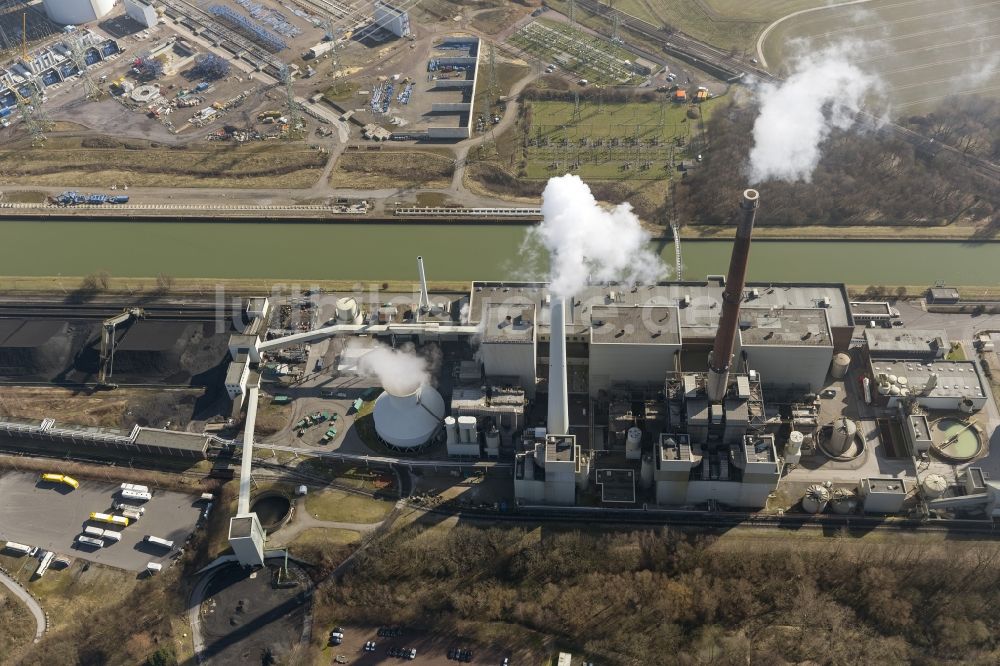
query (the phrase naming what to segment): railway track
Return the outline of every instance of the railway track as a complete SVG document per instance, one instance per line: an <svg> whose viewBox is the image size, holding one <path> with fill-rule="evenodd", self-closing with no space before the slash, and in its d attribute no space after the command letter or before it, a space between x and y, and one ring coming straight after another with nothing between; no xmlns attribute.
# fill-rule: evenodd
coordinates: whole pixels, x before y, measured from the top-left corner
<svg viewBox="0 0 1000 666"><path fill-rule="evenodd" d="M723 78L731 82L751 79L768 83L780 83L783 79L768 72L727 52L695 39L681 32L654 25L636 17L593 0L576 0L577 6L597 16L608 17L618 14L621 26L660 45L664 52L697 66L708 65L709 72L717 76L721 71ZM927 154L947 153L959 160L962 164L994 182L1000 182L1000 165L979 157L968 155L957 149L929 138L894 123L883 123L877 116L862 112L863 119L872 126L881 126L883 131L912 145L918 151Z"/></svg>
<svg viewBox="0 0 1000 666"><path fill-rule="evenodd" d="M122 313L123 306L95 304L68 305L60 303L40 303L22 304L0 303L0 318L56 319L61 320L103 320ZM214 321L218 315L218 310L215 305L167 306L155 306L142 306L145 313L144 319L159 321Z"/></svg>

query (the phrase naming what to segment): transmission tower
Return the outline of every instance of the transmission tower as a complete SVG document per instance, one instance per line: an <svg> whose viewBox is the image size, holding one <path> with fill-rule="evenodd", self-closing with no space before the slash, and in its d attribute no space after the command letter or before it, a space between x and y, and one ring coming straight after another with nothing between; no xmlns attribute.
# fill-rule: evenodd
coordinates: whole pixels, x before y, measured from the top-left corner
<svg viewBox="0 0 1000 666"><path fill-rule="evenodd" d="M25 98L16 87L14 90L17 106L32 139L32 145L39 145L45 142L46 138L45 133L48 129L49 125L42 110L41 96L36 86L32 91L29 99Z"/></svg>
<svg viewBox="0 0 1000 666"><path fill-rule="evenodd" d="M569 0L569 17L571 24L575 26L576 20L576 13L575 0Z"/></svg>
<svg viewBox="0 0 1000 666"><path fill-rule="evenodd" d="M289 134L299 133L302 123L300 104L295 100L291 68L287 65L283 65L280 72L280 79L285 89L289 126Z"/></svg>
<svg viewBox="0 0 1000 666"><path fill-rule="evenodd" d="M621 43L622 41L620 35L621 17L619 12L613 9L613 2L608 5L612 8L612 41L616 43Z"/></svg>
<svg viewBox="0 0 1000 666"><path fill-rule="evenodd" d="M573 120L580 120L580 100L578 91L574 91L574 103Z"/></svg>
<svg viewBox="0 0 1000 666"><path fill-rule="evenodd" d="M90 75L86 59L87 47L84 41L82 34L78 32L69 36L66 44L69 46L71 59L84 83L86 98L94 100L101 98L101 91Z"/></svg>

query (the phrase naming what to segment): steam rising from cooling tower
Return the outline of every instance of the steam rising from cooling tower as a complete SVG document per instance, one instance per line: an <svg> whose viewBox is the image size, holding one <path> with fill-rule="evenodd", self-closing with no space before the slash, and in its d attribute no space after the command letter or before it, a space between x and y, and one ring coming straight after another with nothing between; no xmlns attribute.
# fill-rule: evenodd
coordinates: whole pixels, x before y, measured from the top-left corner
<svg viewBox="0 0 1000 666"><path fill-rule="evenodd" d="M428 360L416 354L412 348L395 349L382 345L378 345L358 360L358 369L361 374L375 378L390 394L404 396L414 393L421 385L429 384L431 376ZM352 341L351 346L363 343Z"/></svg>
<svg viewBox="0 0 1000 666"><path fill-rule="evenodd" d="M809 182L821 156L821 146L833 129L847 129L854 125L865 98L877 89L878 79L849 61L848 56L861 50L861 44L843 42L803 55L793 65L793 72L782 83L761 83L757 92L760 99L760 111L753 128L754 144L750 152L750 182L754 184L769 180L798 181Z"/></svg>
<svg viewBox="0 0 1000 666"><path fill-rule="evenodd" d="M599 206L589 188L577 175L566 175L550 179L543 193L542 223L528 234L537 237L550 254L550 290L553 294L567 300L580 291L590 279L600 282L621 280L626 282L655 281L666 272L658 255L649 248L650 236L643 228L627 202L608 210Z"/></svg>

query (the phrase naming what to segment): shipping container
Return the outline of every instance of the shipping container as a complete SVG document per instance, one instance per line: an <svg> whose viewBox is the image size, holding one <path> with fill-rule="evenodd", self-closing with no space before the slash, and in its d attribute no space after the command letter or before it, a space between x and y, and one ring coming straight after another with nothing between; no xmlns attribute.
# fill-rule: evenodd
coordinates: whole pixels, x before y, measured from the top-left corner
<svg viewBox="0 0 1000 666"><path fill-rule="evenodd" d="M103 537L106 531L97 527L88 525L84 527L84 533L89 536L97 538Z"/></svg>
<svg viewBox="0 0 1000 666"><path fill-rule="evenodd" d="M133 490L122 490L120 493L121 497L125 499L144 501L150 500L152 496L151 493Z"/></svg>
<svg viewBox="0 0 1000 666"><path fill-rule="evenodd" d="M27 545L8 541L5 546L5 549L9 551L19 553L23 555L29 554L32 548Z"/></svg>
<svg viewBox="0 0 1000 666"><path fill-rule="evenodd" d="M41 480L47 482L58 483L62 483L69 486L74 489L79 488L79 482L71 477L65 475L52 473L46 473L41 475Z"/></svg>
<svg viewBox="0 0 1000 666"><path fill-rule="evenodd" d="M122 536L121 532L116 531L112 530L104 530L103 538L115 543L119 542L121 540Z"/></svg>
<svg viewBox="0 0 1000 666"><path fill-rule="evenodd" d="M131 511L140 515L144 514L145 508L141 506L130 504L117 500L112 503L115 509L126 513Z"/></svg>
<svg viewBox="0 0 1000 666"><path fill-rule="evenodd" d="M150 535L146 535L144 540L149 543L163 547L169 549L173 548L174 542L170 540L163 539L155 536Z"/></svg>
<svg viewBox="0 0 1000 666"><path fill-rule="evenodd" d="M131 490L139 492L150 492L148 487L144 485L133 484L127 483L122 483L120 487L121 490Z"/></svg>
<svg viewBox="0 0 1000 666"><path fill-rule="evenodd" d="M158 563L153 562L149 562L146 566L146 571L151 575L160 572L162 569L162 565Z"/></svg>
<svg viewBox="0 0 1000 666"><path fill-rule="evenodd" d="M103 548L104 542L98 539L83 535L76 536L76 541L80 544L90 546L94 548Z"/></svg>
<svg viewBox="0 0 1000 666"><path fill-rule="evenodd" d="M143 515L142 512L135 509L127 509L123 510L123 516L132 521L136 521Z"/></svg>
<svg viewBox="0 0 1000 666"><path fill-rule="evenodd" d="M213 494L211 493L202 493L200 497L201 500L206 501L212 501L213 499Z"/></svg>

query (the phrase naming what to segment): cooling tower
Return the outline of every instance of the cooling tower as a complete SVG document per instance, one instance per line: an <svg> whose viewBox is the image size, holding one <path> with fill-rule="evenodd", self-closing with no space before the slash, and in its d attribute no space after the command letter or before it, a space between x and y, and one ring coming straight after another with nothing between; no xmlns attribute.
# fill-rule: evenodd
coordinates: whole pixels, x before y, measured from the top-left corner
<svg viewBox="0 0 1000 666"><path fill-rule="evenodd" d="M43 5L46 13L53 22L63 25L81 25L102 18L114 8L114 0L43 0Z"/></svg>
<svg viewBox="0 0 1000 666"><path fill-rule="evenodd" d="M433 436L445 415L444 401L436 389L427 385L422 385L409 395L395 395L387 390L380 395L375 404L373 415L376 430L379 436L386 444L401 449L412 449L423 445Z"/></svg>

